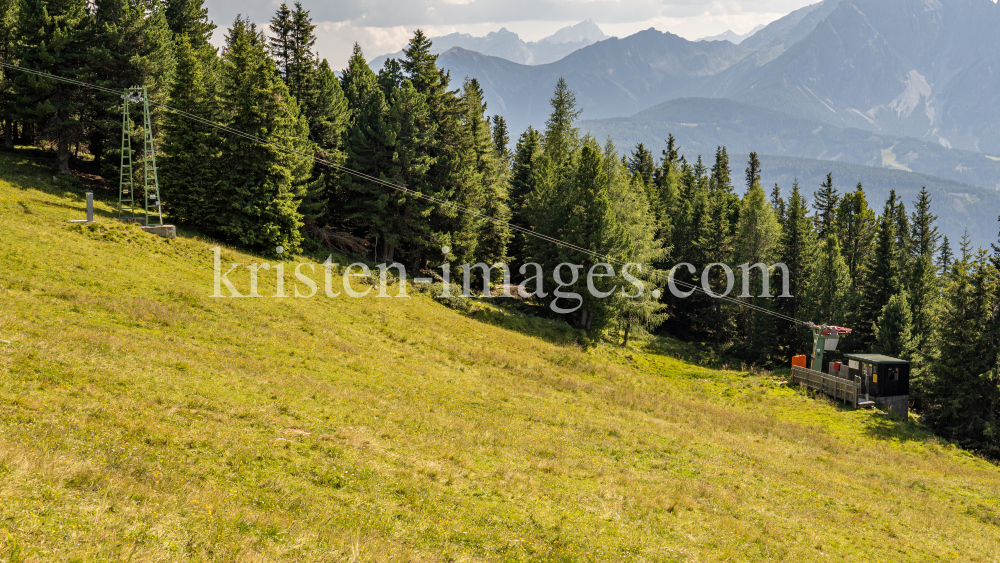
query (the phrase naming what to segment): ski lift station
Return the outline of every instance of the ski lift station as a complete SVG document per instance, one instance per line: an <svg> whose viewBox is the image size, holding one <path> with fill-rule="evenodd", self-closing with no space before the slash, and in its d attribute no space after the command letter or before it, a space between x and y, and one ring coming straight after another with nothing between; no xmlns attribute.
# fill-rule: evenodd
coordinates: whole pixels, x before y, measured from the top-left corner
<svg viewBox="0 0 1000 563"><path fill-rule="evenodd" d="M807 369L805 354L792 357L792 370L791 381L820 391L858 407L869 407L879 404L906 417L908 412L910 365L909 361L880 354L844 353L845 362L833 361L824 366L823 351L835 351L842 336L850 334L851 330L843 327L810 324L814 334L812 362Z"/></svg>

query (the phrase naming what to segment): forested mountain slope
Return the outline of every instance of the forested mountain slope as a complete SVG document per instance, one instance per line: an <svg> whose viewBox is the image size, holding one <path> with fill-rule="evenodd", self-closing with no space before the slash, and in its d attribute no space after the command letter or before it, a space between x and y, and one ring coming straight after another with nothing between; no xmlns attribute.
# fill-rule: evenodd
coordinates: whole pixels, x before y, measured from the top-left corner
<svg viewBox="0 0 1000 563"><path fill-rule="evenodd" d="M96 225L80 227L65 221L84 216L81 190L28 158L0 155L0 550L14 561L75 560L487 561L662 560L826 561L855 559L991 561L1000 538L1000 469L939 440L917 425L875 411L851 410L787 387L776 377L697 365L710 359L699 346L654 339L641 348L581 347L565 325L510 313L481 302L466 314L447 308L415 290L409 299L344 297L212 299L212 242L188 232L169 242L112 220L112 207L99 201ZM262 263L265 258L223 247L223 262ZM274 295L274 269L260 271L260 295ZM245 292L247 269L229 276ZM292 256L285 269L291 283Z"/></svg>

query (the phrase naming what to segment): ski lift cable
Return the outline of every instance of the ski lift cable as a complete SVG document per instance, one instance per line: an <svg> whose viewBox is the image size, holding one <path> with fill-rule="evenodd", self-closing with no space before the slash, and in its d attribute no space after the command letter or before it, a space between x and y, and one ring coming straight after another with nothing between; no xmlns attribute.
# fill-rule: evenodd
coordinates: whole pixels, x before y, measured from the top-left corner
<svg viewBox="0 0 1000 563"><path fill-rule="evenodd" d="M309 154L294 150L270 141L170 106L150 100L151 105L200 123L263 145L271 146L284 153L310 159L329 168L417 197L508 228L543 241L562 246L600 260L623 266L630 263L561 240L493 217L453 202L410 189L403 185L366 174ZM809 323L775 311L735 298L715 294L698 285L681 280L673 279L672 272L665 274L650 267L650 272L656 277L691 290L700 291L711 297L733 303L795 324L808 325ZM8 63L0 62L0 66L29 73L34 75L100 91L126 100L121 91L73 79L58 76L17 66Z"/></svg>

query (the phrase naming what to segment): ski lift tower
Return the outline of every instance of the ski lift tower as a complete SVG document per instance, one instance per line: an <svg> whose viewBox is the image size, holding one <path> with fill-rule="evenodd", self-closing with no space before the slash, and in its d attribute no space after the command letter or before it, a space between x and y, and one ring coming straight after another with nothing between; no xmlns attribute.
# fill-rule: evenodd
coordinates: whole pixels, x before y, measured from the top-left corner
<svg viewBox="0 0 1000 563"><path fill-rule="evenodd" d="M851 333L851 329L832 325L817 325L814 323L809 323L805 325L812 329L814 336L811 370L823 372L823 355L824 351L836 351L840 337Z"/></svg>
<svg viewBox="0 0 1000 563"><path fill-rule="evenodd" d="M123 95L123 116L120 179L119 219L128 222L141 223L142 226L163 225L162 213L157 174L147 91L145 87L130 87ZM134 156L132 146L132 137L136 126L130 117L130 108L131 104L141 104L142 118L143 122L140 130L142 138L142 178L141 185L136 185L134 174ZM137 204L140 215L137 215Z"/></svg>

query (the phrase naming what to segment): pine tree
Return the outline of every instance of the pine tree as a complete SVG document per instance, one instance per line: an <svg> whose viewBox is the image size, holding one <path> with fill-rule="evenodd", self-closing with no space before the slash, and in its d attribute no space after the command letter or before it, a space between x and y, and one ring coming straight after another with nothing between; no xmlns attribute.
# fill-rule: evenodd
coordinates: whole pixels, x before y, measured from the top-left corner
<svg viewBox="0 0 1000 563"><path fill-rule="evenodd" d="M638 175L645 186L652 188L653 184L653 177L655 168L655 164L651 153L646 149L642 143L638 143L630 155L627 162L627 168L630 173Z"/></svg>
<svg viewBox="0 0 1000 563"><path fill-rule="evenodd" d="M780 224L784 223L787 211L786 203L781 196L781 189L776 181L771 193L771 205Z"/></svg>
<svg viewBox="0 0 1000 563"><path fill-rule="evenodd" d="M505 119L499 115L492 116L492 133L495 151L497 156L505 167L510 169L513 163L513 156L510 151L508 146L510 141L508 129Z"/></svg>
<svg viewBox="0 0 1000 563"><path fill-rule="evenodd" d="M863 265L872 250L876 220L875 214L869 206L861 183L858 183L855 191L845 194L839 202L836 214L836 229L838 237L842 243L843 256L847 265L850 283L853 290L860 289Z"/></svg>
<svg viewBox="0 0 1000 563"><path fill-rule="evenodd" d="M290 155L271 145L264 145L236 136L228 136L223 141L218 161L220 173L217 193L222 206L212 230L214 234L256 250L271 253L279 246L292 253L300 251L302 219L298 209L309 175L311 160L302 157ZM298 106L277 74L267 52L265 35L247 20L237 18L227 34L223 60L222 89L220 93L220 108L230 127L254 136L265 138L280 146L303 152L312 152L306 120L299 115Z"/></svg>
<svg viewBox="0 0 1000 563"><path fill-rule="evenodd" d="M753 182L743 199L736 231L735 253L736 263L752 265L760 262L769 267L780 250L781 228L759 182L759 169L755 170L756 153L752 153L747 170L747 180ZM758 311L744 311L744 343L751 359L762 362L769 362L777 347L774 319L771 315ZM762 294L764 279L760 277L759 269L749 269L750 279L744 280L741 272L737 272L737 288L745 285L751 291L744 299L756 306L769 308L771 299L764 297L754 297ZM766 279L770 282L771 277L769 272Z"/></svg>
<svg viewBox="0 0 1000 563"><path fill-rule="evenodd" d="M165 209L175 222L206 226L209 231L211 222L220 212L221 202L216 200L214 179L219 172L211 166L216 157L219 140L214 129L173 112L165 114L160 144L159 167L160 187ZM202 66L187 36L182 34L177 41L176 59L177 63L176 74L168 104L175 109L206 119L212 119L215 107L215 93L210 91Z"/></svg>
<svg viewBox="0 0 1000 563"><path fill-rule="evenodd" d="M211 38L216 27L212 21L208 19L208 9L203 7L203 0L165 0L163 4L168 27L175 36L187 36L191 47L196 51L206 48L215 49L210 46Z"/></svg>
<svg viewBox="0 0 1000 563"><path fill-rule="evenodd" d="M174 35L169 28L166 13L159 3L147 4L130 0L98 0L93 17L93 39L89 48L89 63L93 82L104 87L145 86L150 97L155 100L167 96L174 72ZM90 124L89 146L97 164L102 166L105 177L116 177L120 163L121 133L121 101L107 96L95 96L90 101L86 119ZM153 104L151 108L154 130L163 117L158 108Z"/></svg>
<svg viewBox="0 0 1000 563"><path fill-rule="evenodd" d="M18 31L20 38L14 45L13 58L17 59L22 67L74 80L87 81L89 64L88 55L89 19L85 0L66 0L58 2L49 2L45 0L22 0L19 10ZM69 175L70 145L83 138L84 128L82 111L92 95L81 86L52 80L28 73L19 73L14 76L15 106L15 117L36 127L37 132L55 143L59 173Z"/></svg>
<svg viewBox="0 0 1000 563"><path fill-rule="evenodd" d="M879 317L875 332L876 337L875 346L875 351L888 356L910 360L912 353L912 320L908 300L905 292L893 296L884 307Z"/></svg>
<svg viewBox="0 0 1000 563"><path fill-rule="evenodd" d="M951 268L953 256L949 242L948 237L944 235L939 255L937 266L939 272L942 276L949 272Z"/></svg>
<svg viewBox="0 0 1000 563"><path fill-rule="evenodd" d="M0 62L17 65L17 61L14 56L16 50L14 46L20 0L0 0ZM12 78L4 68L0 67L0 117L0 125L3 129L4 145L6 149L14 149L14 103L15 99Z"/></svg>
<svg viewBox="0 0 1000 563"><path fill-rule="evenodd" d="M574 93L570 91L564 78L560 77L557 83L553 96L550 100L552 111L546 123L546 128L543 138L543 146L546 154L557 168L568 167L570 155L576 151L579 140L579 131L574 125L582 110L576 109L576 99Z"/></svg>
<svg viewBox="0 0 1000 563"><path fill-rule="evenodd" d="M287 83L289 79L289 69L292 59L292 14L286 3L282 2L275 14L270 21L271 36L268 41L271 55L275 61L282 79Z"/></svg>
<svg viewBox="0 0 1000 563"><path fill-rule="evenodd" d="M413 84L417 92L425 96L430 111L431 121L436 127L428 152L433 161L429 173L428 191L438 199L454 202L474 211L481 211L487 198L482 187L474 182L476 161L472 143L462 122L463 101L447 90L450 79L449 74L436 65L437 56L431 53L431 43L421 31L417 30L404 51L405 56L401 63L407 77ZM473 262L479 237L479 221L468 214L458 212L454 207L441 205L430 210L430 222L433 228L433 245L428 242L426 259L438 258L441 252L433 246L448 245L455 260L460 262Z"/></svg>
<svg viewBox="0 0 1000 563"><path fill-rule="evenodd" d="M810 320L804 318L807 308L807 290L816 258L817 245L812 218L809 217L806 202L801 194L798 181L794 180L791 197L789 198L786 216L782 226L782 236L779 259L788 269L790 298L782 298L778 300L777 309L780 313L796 319ZM806 339L806 333L797 325L789 323L779 333L779 350L786 358L800 348ZM822 319L813 321L823 323Z"/></svg>
<svg viewBox="0 0 1000 563"><path fill-rule="evenodd" d="M913 254L914 258L921 256L933 257L938 248L938 242L941 237L934 223L938 217L931 213L931 199L926 187L922 187L917 200L914 204L915 209L912 215L911 230L911 239L913 246Z"/></svg>
<svg viewBox="0 0 1000 563"><path fill-rule="evenodd" d="M313 106L316 95L317 67L316 57L314 50L316 39L314 32L316 26L312 23L309 12L303 9L301 2L295 2L295 10L291 13L289 38L290 46L290 54L286 68L287 77L286 82L290 92L304 106L309 107Z"/></svg>
<svg viewBox="0 0 1000 563"><path fill-rule="evenodd" d="M967 256L954 262L943 288L942 305L939 313L925 377L918 378L916 383L922 388L926 409L922 420L942 436L992 457L1000 456L1000 377L997 369L996 348L988 333L996 289L996 274L983 251L973 260Z"/></svg>
<svg viewBox="0 0 1000 563"><path fill-rule="evenodd" d="M761 168L758 156L756 152L751 152L749 156L748 165L745 172L746 176L746 186L749 191L755 184L759 186L760 180L760 172Z"/></svg>
<svg viewBox="0 0 1000 563"><path fill-rule="evenodd" d="M498 156L489 118L486 114L486 106L482 89L476 79L466 79L463 88L463 121L475 155L475 170L476 178L472 181L482 187L485 198L482 208L485 215L496 221L483 221L477 228L480 233L480 240L477 246L477 256L487 263L506 262L508 258L508 245L512 237L511 229L505 224L512 218L509 206L509 170Z"/></svg>
<svg viewBox="0 0 1000 563"><path fill-rule="evenodd" d="M842 324L846 319L850 308L848 289L847 268L840 251L839 243L833 234L828 234L817 250L815 263L812 268L807 290L806 316L818 324Z"/></svg>
<svg viewBox="0 0 1000 563"><path fill-rule="evenodd" d="M882 214L878 221L874 244L864 270L864 282L861 289L859 306L857 310L858 314L851 340L852 346L861 349L869 348L874 342L874 328L878 317L890 298L903 288L899 266L896 230L897 223L895 215L897 209L895 192L891 191Z"/></svg>
<svg viewBox="0 0 1000 563"><path fill-rule="evenodd" d="M930 339L933 327L933 311L940 292L936 269L929 256L921 255L916 258L909 274L909 303L911 310L913 340L912 345L914 352L921 354L925 353Z"/></svg>
<svg viewBox="0 0 1000 563"><path fill-rule="evenodd" d="M816 212L815 219L817 222L817 234L822 240L829 234L836 234L835 229L836 212L840 197L837 190L833 184L832 173L828 173L825 181L820 184L820 190L814 193L814 198L813 207Z"/></svg>
<svg viewBox="0 0 1000 563"><path fill-rule="evenodd" d="M733 187L728 154L725 146L717 146L715 161L712 167L709 188L711 193L722 191L728 193L733 193ZM753 158L757 158L755 152ZM759 177L759 172L755 174ZM757 163L759 167L759 160Z"/></svg>

